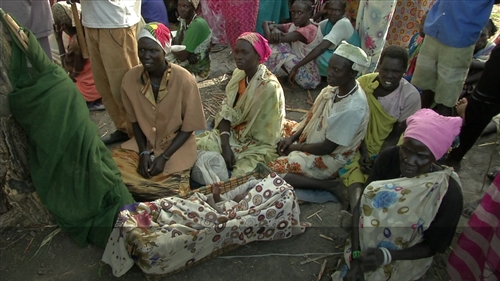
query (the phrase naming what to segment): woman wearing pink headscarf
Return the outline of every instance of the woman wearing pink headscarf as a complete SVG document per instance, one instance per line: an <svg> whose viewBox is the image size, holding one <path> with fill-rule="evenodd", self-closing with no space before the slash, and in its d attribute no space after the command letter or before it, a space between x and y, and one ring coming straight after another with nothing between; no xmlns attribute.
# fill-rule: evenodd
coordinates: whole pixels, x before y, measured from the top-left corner
<svg viewBox="0 0 500 281"><path fill-rule="evenodd" d="M232 175L241 175L254 169L258 162L268 163L278 157L275 146L282 136L282 130L285 117L285 103L283 90L278 80L262 63L266 61L271 52L266 39L256 32L245 32L238 37L234 50L234 56L237 68L233 73L232 77L226 88L226 98L223 102L221 110L215 117L215 129L203 133L197 137L197 145L199 150L220 152L226 163L228 169L232 170Z"/></svg>
<svg viewBox="0 0 500 281"><path fill-rule="evenodd" d="M460 117L444 117L429 109L421 109L407 119L407 127L402 145L386 149L378 157L357 206L353 208L353 220L351 238L347 241L344 254L346 262L345 270L334 273L333 280L370 280L417 280L423 276L431 264L434 254L445 251L451 243L461 214L463 201L459 178L450 168L438 166L435 161L440 158L448 151L455 137L459 134L462 121Z"/></svg>

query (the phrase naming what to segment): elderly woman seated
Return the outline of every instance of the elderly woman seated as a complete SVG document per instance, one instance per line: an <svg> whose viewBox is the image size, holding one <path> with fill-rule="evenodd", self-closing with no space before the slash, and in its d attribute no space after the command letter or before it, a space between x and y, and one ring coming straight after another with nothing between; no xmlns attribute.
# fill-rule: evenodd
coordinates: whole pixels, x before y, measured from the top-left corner
<svg viewBox="0 0 500 281"><path fill-rule="evenodd" d="M55 35L61 57L61 64L75 83L78 89L86 100L89 111L103 110L105 109L100 95L96 88L92 72L90 60L83 57L80 44L76 35L77 31L74 22L70 4L62 1L54 3L52 7L52 12L54 21ZM62 32L66 33L69 37L69 44L66 49L63 42ZM80 14L81 9L79 3L75 4Z"/></svg>
<svg viewBox="0 0 500 281"><path fill-rule="evenodd" d="M231 79L226 87L226 98L223 102L221 110L215 117L215 129L203 133L197 136L198 149L206 151L216 151L222 154L228 168L234 177L252 171L259 162L267 163L279 157L274 147L282 136L283 125L285 118L285 105L284 94L278 79L262 64L269 56L271 52L266 39L257 33L247 32L238 37L234 51L234 56L237 68L234 72Z"/></svg>
<svg viewBox="0 0 500 281"><path fill-rule="evenodd" d="M278 24L268 21L263 22L264 35L272 44L272 54L269 59L265 64L275 75L282 68L288 72L288 73L321 42L322 34L317 25L310 21L312 9L310 0L298 0L293 3L290 11L292 16L293 23L282 24ZM297 69L293 80L301 87L305 89L314 89L320 83L321 79L318 68L315 62L311 61Z"/></svg>
<svg viewBox="0 0 500 281"><path fill-rule="evenodd" d="M178 45L184 45L187 49L180 51L173 51L167 56L167 60L182 66L194 75L197 81L201 81L207 78L210 73L210 45L212 36L212 32L207 23L203 18L197 16L196 11L200 0L178 0L177 9L180 19L180 24L175 37L173 40L173 44Z"/></svg>
<svg viewBox="0 0 500 281"><path fill-rule="evenodd" d="M444 117L429 109L422 109L407 119L407 127L402 145L386 149L378 157L362 194L353 210L351 237L345 245L345 259L347 263L343 271L335 272L333 280L372 280L417 280L424 275L432 262L432 258L436 253L445 251L451 243L462 211L463 199L459 179L451 168L438 166L435 161L443 156L449 149L455 137L459 134L462 122L461 117Z"/></svg>
<svg viewBox="0 0 500 281"><path fill-rule="evenodd" d="M121 171L123 180L136 200L152 200L163 197L185 193L189 191L189 178L190 170L196 160L197 152L194 131L205 129L205 119L198 87L194 78L183 68L166 61L165 57L170 51L170 31L162 23L148 23L140 32L138 36L138 53L141 64L128 71L123 78L122 89L122 97L127 116L133 127L134 137L113 151L113 158Z"/></svg>
<svg viewBox="0 0 500 281"><path fill-rule="evenodd" d="M347 43L342 42L330 59L327 79L329 85L321 91L314 104L304 118L294 129L294 134L279 142L277 149L281 157L269 164L270 168L279 173L287 173L283 178L295 188L304 189L320 189L332 192L346 208L346 189L335 185L331 180L338 177L338 170L344 166L356 153L359 146L366 133L369 117L369 111L366 96L356 80L357 73L368 65L368 60L363 50Z"/></svg>

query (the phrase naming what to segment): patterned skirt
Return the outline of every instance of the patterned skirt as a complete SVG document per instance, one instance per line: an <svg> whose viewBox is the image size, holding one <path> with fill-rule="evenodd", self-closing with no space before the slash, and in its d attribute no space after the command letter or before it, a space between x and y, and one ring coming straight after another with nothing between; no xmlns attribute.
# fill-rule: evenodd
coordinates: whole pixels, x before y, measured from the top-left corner
<svg viewBox="0 0 500 281"><path fill-rule="evenodd" d="M273 74L277 75L280 69L284 67L288 73L290 72L294 66L298 64L303 58L294 53L289 44L285 43L279 43L281 44L271 45L272 53L268 60L264 63ZM314 60L303 66L298 69L295 78L296 84L304 89L315 89L319 85L321 81L321 77L317 66Z"/></svg>

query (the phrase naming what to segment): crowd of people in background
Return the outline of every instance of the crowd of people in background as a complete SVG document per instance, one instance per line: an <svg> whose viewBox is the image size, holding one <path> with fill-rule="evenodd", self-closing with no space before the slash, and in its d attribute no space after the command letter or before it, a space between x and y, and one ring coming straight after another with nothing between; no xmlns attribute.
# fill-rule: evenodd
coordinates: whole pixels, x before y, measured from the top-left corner
<svg viewBox="0 0 500 281"><path fill-rule="evenodd" d="M229 171L229 176L240 176L252 171L258 163L264 163L295 189L326 191L342 204L346 236L345 265L333 276L334 280L416 280L424 275L436 253L445 251L451 243L462 210L463 198L458 174L461 160L479 137L493 128L500 112L500 48L496 25L489 17L496 0L462 1L423 1L311 0L271 1L162 0L100 1L83 0L75 3L38 1L3 1L0 6L33 32L49 58L52 54L48 37L55 34L61 64L80 91L90 110L106 110L117 130L101 140L106 144L123 143L111 153L126 186L138 202L152 201L169 196L188 194L194 185L191 172L201 150L212 152ZM211 128L207 128L198 83L211 77L211 52L230 47L236 66L226 87L226 96ZM474 235L472 227L459 242L462 246L450 256L450 276L478 280L489 274L499 275L500 264L492 264L492 252L500 256L498 235L481 245L488 253L477 262L477 268L467 271L463 265L464 251L472 251L465 241ZM286 119L284 83L307 90L317 88L325 80L327 84L299 123ZM499 202L498 175L474 220L493 212L491 207ZM176 20L167 8L175 8ZM284 73L288 79L277 79Z"/></svg>

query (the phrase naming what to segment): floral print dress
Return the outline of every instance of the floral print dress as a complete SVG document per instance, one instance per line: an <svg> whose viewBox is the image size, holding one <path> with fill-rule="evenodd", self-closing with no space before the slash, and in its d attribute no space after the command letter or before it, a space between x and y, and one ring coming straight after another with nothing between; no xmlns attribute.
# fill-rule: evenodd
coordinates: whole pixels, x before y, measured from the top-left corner
<svg viewBox="0 0 500 281"><path fill-rule="evenodd" d="M379 58L386 41L386 38L393 15L396 5L397 0L381 1L383 0L361 0L357 16L356 29L358 31L361 41L361 48L365 51L369 58L370 64L362 74L370 73L374 72L378 64Z"/></svg>
<svg viewBox="0 0 500 281"><path fill-rule="evenodd" d="M283 66L288 72L296 65L316 47L321 43L323 36L317 25L313 23L311 23L303 27L298 27L293 24L284 24L283 26L287 33L296 32L301 34L307 39L307 44L297 41L290 43L282 43L270 45L272 53L268 60L264 63L272 73L277 74ZM295 81L298 85L304 89L314 89L321 83L321 77L317 66L314 60L313 60L297 70Z"/></svg>

